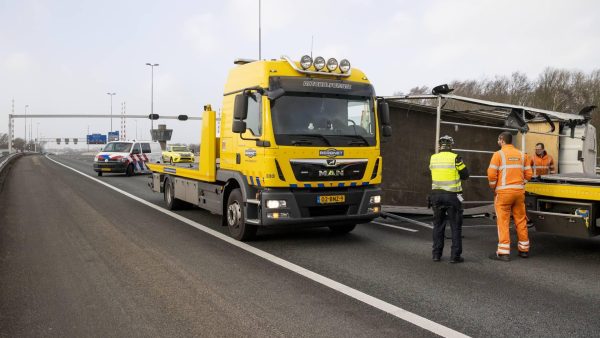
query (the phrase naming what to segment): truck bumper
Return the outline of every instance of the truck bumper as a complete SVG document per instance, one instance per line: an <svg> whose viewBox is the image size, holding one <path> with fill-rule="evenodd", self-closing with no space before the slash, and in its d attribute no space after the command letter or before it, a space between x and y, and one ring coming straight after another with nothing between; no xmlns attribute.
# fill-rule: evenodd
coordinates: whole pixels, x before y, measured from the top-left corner
<svg viewBox="0 0 600 338"><path fill-rule="evenodd" d="M98 172L117 173L122 173L126 172L126 170L129 164L128 162L123 162L112 161L108 162L94 162L93 167L94 171Z"/></svg>
<svg viewBox="0 0 600 338"><path fill-rule="evenodd" d="M260 199L260 225L273 228L334 226L336 225L366 223L380 216L381 207L380 203L370 203L371 196L381 196L381 189L377 186L361 186L336 189L319 190L305 189L266 189L261 192ZM334 203L322 203L321 196L344 196L344 202ZM271 209L267 207L267 200L287 201L285 207Z"/></svg>

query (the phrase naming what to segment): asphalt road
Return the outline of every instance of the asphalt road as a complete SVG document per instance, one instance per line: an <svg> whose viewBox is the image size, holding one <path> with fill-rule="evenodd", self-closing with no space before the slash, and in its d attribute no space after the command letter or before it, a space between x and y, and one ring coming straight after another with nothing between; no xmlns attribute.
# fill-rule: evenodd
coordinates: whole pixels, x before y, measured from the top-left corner
<svg viewBox="0 0 600 338"><path fill-rule="evenodd" d="M433 336L431 332L281 267L142 204L40 156L25 156L15 163L0 194L0 335L9 336L343 336ZM516 257L509 263L491 261L486 256L496 248L496 229L485 219L468 219L464 231L464 264L448 264L447 254L441 263L431 262L431 232L429 228L387 220L377 222L414 230L409 231L373 223L361 225L347 236L332 236L327 229L261 231L251 246L464 334L475 337L506 336L582 337L597 336L600 331L598 312L600 305L600 242L596 239L576 239L531 232L532 256L527 260ZM159 206L164 206L161 195L152 193L147 185L149 176L104 175L100 180ZM228 230L220 226L218 217L198 209L178 211L182 216L225 234ZM53 157L58 161L92 176L91 157Z"/></svg>

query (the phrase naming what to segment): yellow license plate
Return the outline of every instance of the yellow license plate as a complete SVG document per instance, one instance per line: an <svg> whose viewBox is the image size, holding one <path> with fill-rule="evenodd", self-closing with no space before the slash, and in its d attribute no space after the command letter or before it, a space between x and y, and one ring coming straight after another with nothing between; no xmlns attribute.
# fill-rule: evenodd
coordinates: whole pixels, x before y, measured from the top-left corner
<svg viewBox="0 0 600 338"><path fill-rule="evenodd" d="M101 168L101 171L107 171L107 172L112 170L110 169L112 168Z"/></svg>
<svg viewBox="0 0 600 338"><path fill-rule="evenodd" d="M327 196L319 196L317 202L317 203L322 204L342 203L345 202L345 195L331 195Z"/></svg>

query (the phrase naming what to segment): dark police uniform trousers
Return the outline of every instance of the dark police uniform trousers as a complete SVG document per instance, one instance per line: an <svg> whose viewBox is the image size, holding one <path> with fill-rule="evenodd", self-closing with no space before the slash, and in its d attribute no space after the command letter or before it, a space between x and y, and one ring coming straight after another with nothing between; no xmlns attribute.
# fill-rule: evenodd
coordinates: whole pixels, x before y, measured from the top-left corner
<svg viewBox="0 0 600 338"><path fill-rule="evenodd" d="M456 258L461 256L462 252L462 226L463 214L462 203L458 198L457 193L434 190L430 196L432 206L434 214L433 229L433 248L432 252L434 257L441 257L444 246L444 239L446 220L450 223L452 234L451 258Z"/></svg>

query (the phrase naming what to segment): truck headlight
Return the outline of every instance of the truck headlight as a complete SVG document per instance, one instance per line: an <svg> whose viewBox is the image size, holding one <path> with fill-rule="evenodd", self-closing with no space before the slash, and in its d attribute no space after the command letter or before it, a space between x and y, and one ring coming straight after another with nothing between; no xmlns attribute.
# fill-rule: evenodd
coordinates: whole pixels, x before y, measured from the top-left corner
<svg viewBox="0 0 600 338"><path fill-rule="evenodd" d="M325 67L326 63L324 58L320 56L317 56L314 61L314 66L317 71L320 71Z"/></svg>
<svg viewBox="0 0 600 338"><path fill-rule="evenodd" d="M327 69L331 72L336 70L338 66L338 61L334 58L329 58L327 62Z"/></svg>
<svg viewBox="0 0 600 338"><path fill-rule="evenodd" d="M285 200L267 200L266 203L267 208L270 209L274 209L283 208L287 207L287 204Z"/></svg>
<svg viewBox="0 0 600 338"><path fill-rule="evenodd" d="M346 73L350 70L351 66L349 61L346 59L344 59L340 61L339 66L340 70L342 73Z"/></svg>
<svg viewBox="0 0 600 338"><path fill-rule="evenodd" d="M379 195L375 195L370 197L370 204L379 204L381 201L381 196Z"/></svg>
<svg viewBox="0 0 600 338"><path fill-rule="evenodd" d="M301 67L305 70L309 68L312 64L312 59L310 56L306 55L305 55L301 57L300 62Z"/></svg>

